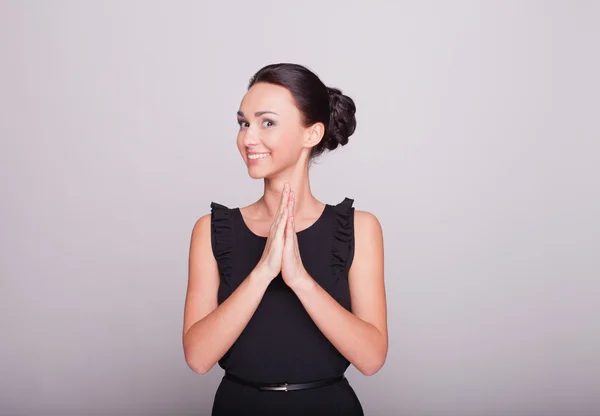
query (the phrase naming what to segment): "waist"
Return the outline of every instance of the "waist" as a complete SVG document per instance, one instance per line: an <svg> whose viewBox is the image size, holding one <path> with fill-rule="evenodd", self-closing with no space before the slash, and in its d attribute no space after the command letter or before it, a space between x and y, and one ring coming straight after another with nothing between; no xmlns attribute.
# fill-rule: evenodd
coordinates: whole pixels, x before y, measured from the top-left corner
<svg viewBox="0 0 600 416"><path fill-rule="evenodd" d="M288 391L301 390L321 387L333 384L340 381L345 380L345 376L343 375L326 379L317 380L299 383L287 383L287 382L275 384L262 384L249 381L226 372L224 378L234 382L248 387L252 387L262 391Z"/></svg>

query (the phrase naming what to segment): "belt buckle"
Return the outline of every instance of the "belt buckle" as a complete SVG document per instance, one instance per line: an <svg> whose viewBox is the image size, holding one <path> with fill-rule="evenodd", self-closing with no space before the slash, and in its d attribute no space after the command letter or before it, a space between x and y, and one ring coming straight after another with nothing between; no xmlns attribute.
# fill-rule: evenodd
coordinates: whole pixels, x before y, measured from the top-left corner
<svg viewBox="0 0 600 416"><path fill-rule="evenodd" d="M282 385L277 386L273 386L263 387L262 389L266 390L279 391L283 391L288 392L288 384L287 382Z"/></svg>

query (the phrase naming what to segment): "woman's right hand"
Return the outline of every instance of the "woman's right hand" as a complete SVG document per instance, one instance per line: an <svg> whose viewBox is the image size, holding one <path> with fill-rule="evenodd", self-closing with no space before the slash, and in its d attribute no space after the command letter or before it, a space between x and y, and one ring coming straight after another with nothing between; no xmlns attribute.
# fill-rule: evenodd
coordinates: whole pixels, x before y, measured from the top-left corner
<svg viewBox="0 0 600 416"><path fill-rule="evenodd" d="M271 227L262 256L255 268L260 274L265 276L269 281L274 279L281 271L283 247L284 247L284 233L289 213L287 209L290 191L290 185L286 182L283 189L280 204Z"/></svg>

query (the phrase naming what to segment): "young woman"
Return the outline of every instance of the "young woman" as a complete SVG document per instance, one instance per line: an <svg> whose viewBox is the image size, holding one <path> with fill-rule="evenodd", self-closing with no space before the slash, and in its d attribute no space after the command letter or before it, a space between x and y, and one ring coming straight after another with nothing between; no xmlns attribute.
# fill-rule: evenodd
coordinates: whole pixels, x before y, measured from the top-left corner
<svg viewBox="0 0 600 416"><path fill-rule="evenodd" d="M264 194L255 202L243 208L230 208L212 201L211 212L198 220L192 231L189 259L189 277L184 315L183 344L186 362L195 373L206 374L217 362L226 372L216 392L212 409L212 415L322 415L363 415L362 405L343 374L351 362L364 376L376 373L385 362L388 344L386 306L383 272L383 239L380 224L373 214L352 208L353 200L348 198L334 205L323 203L312 195L309 180L309 161L323 152L346 144L356 125L354 101L337 89L326 87L317 76L305 67L294 64L274 64L262 68L252 78L237 115L239 126L237 145L251 177L264 180Z"/></svg>

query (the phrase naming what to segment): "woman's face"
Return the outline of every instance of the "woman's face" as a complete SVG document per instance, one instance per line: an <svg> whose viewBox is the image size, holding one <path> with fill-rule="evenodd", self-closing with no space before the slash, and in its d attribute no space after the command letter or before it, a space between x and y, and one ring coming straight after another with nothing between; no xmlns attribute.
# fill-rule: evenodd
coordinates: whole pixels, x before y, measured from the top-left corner
<svg viewBox="0 0 600 416"><path fill-rule="evenodd" d="M302 117L294 102L292 95L286 88L277 85L265 83L257 83L252 86L243 98L237 118L240 126L237 141L238 148L248 168L249 175L253 178L264 178L283 171L297 164L304 146L305 138L307 129L302 125Z"/></svg>

